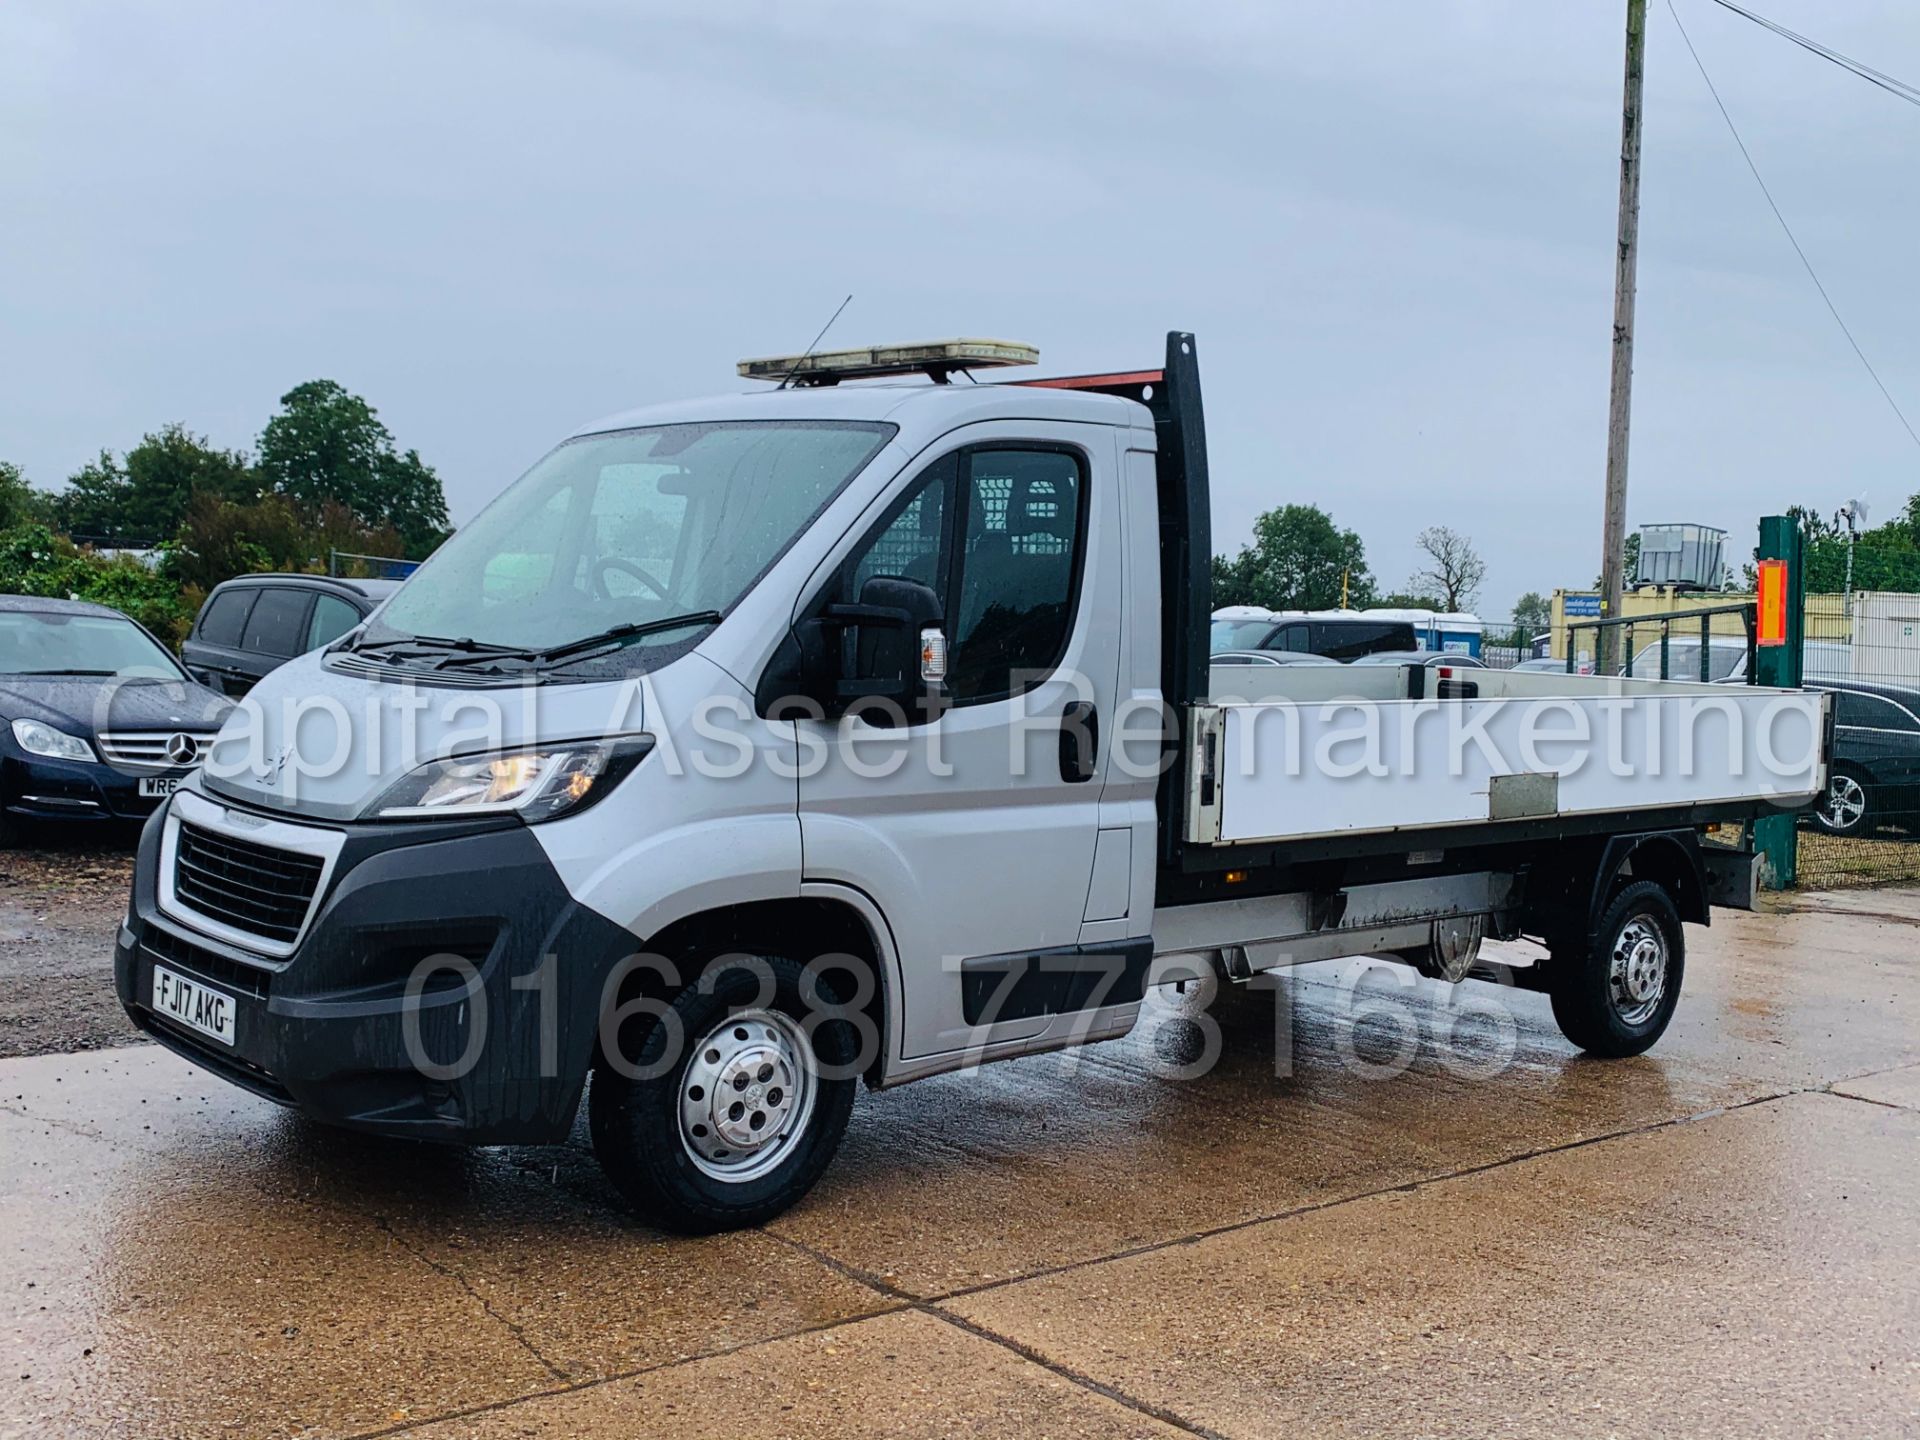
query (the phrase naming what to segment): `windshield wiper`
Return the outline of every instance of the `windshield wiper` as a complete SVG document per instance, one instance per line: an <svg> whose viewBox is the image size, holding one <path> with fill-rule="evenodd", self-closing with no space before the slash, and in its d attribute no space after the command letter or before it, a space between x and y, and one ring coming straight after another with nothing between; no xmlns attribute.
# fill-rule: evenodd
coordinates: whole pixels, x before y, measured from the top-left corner
<svg viewBox="0 0 1920 1440"><path fill-rule="evenodd" d="M437 670L480 668L502 661L522 661L535 666L573 658L604 648L610 648L650 635L698 625L718 623L723 617L719 611L707 610L642 622L628 622L555 646L539 649L429 636L398 637L356 647L361 650L388 650L417 642L422 648L418 654L399 658L421 659L440 654L431 668Z"/></svg>
<svg viewBox="0 0 1920 1440"><path fill-rule="evenodd" d="M519 647L499 645L474 640L469 637L452 638L427 635L406 635L397 633L378 639L363 638L349 648L355 653L379 651L408 646L418 646L427 652L449 649L465 653L512 654L527 654Z"/></svg>
<svg viewBox="0 0 1920 1440"><path fill-rule="evenodd" d="M77 676L92 677L117 675L119 671L108 669L78 669L56 668L8 672L18 676Z"/></svg>
<svg viewBox="0 0 1920 1440"><path fill-rule="evenodd" d="M576 658L603 648L613 648L630 641L654 634L693 626L717 624L724 618L720 612L711 609L642 622L627 622L582 638L536 652L533 657L538 662L544 664L564 659Z"/></svg>

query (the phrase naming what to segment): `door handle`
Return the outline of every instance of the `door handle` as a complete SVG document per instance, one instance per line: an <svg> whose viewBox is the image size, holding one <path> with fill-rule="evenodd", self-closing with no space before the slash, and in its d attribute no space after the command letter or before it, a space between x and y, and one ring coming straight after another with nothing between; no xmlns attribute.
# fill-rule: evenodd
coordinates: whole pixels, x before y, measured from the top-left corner
<svg viewBox="0 0 1920 1440"><path fill-rule="evenodd" d="M1076 700L1068 703L1063 710L1059 746L1059 766L1062 780L1071 783L1080 783L1092 779L1097 766L1098 742L1098 711L1092 702Z"/></svg>

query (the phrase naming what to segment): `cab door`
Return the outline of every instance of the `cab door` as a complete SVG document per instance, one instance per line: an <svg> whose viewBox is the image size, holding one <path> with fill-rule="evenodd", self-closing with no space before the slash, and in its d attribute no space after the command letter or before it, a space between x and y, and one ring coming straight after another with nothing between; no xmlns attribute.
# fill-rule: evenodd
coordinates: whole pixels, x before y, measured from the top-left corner
<svg viewBox="0 0 1920 1440"><path fill-rule="evenodd" d="M1113 432L1102 426L998 422L958 432L965 436L908 471L879 504L806 606L852 602L871 576L896 576L926 583L941 599L949 652L945 710L884 726L853 716L836 721L801 720L799 801L806 881L858 887L883 913L897 952L901 1056L910 1060L1031 1039L1088 998L1074 977L1094 870L1121 645L1120 508Z"/></svg>

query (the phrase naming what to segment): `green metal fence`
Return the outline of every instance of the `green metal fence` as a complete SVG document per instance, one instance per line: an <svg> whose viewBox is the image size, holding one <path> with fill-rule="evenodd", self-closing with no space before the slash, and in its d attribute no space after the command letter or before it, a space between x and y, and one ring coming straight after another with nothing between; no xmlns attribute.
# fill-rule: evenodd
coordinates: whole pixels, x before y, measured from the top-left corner
<svg viewBox="0 0 1920 1440"><path fill-rule="evenodd" d="M1593 631L1592 655L1618 654L1616 673L1630 678L1695 680L1709 682L1744 679L1751 682L1755 676L1755 601L1748 600L1709 605L1663 615L1568 621L1567 670L1572 673L1581 647L1577 641L1582 632ZM1716 629L1716 621L1723 616L1739 616L1743 635L1726 634Z"/></svg>

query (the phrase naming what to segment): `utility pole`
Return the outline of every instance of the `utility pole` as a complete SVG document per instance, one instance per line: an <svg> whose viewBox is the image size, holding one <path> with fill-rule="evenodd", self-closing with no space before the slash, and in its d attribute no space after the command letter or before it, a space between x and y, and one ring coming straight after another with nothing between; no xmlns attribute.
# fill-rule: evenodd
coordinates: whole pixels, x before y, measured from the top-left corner
<svg viewBox="0 0 1920 1440"><path fill-rule="evenodd" d="M1643 80L1647 0L1628 0L1616 272L1602 569L1602 607L1607 617L1618 618L1623 604L1627 489L1639 205ZM1597 648L1600 673L1609 674L1617 668L1615 627L1602 627Z"/></svg>

